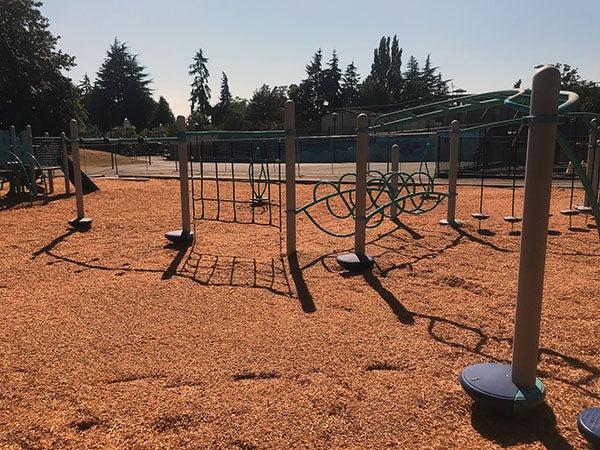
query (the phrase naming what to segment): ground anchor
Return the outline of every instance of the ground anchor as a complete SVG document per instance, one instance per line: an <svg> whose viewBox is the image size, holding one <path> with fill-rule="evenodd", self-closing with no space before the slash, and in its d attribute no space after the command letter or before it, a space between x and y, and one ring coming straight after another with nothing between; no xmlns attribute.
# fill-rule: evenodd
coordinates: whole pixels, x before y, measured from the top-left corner
<svg viewBox="0 0 600 450"><path fill-rule="evenodd" d="M509 413L525 413L534 409L544 401L545 391L544 385L537 377L535 381L535 387L531 389L522 389L515 385L511 378L511 366L504 364L474 364L466 367L460 375L460 384L470 397L477 402L499 411Z"/></svg>
<svg viewBox="0 0 600 450"><path fill-rule="evenodd" d="M85 231L89 230L92 226L92 218L87 217L83 217L81 218L77 218L69 220L68 219L68 224L73 228L79 231Z"/></svg>
<svg viewBox="0 0 600 450"><path fill-rule="evenodd" d="M352 253L348 253L337 256L336 260L341 267L351 272L357 272L361 271L370 267L374 264L374 260L371 256L363 254Z"/></svg>
<svg viewBox="0 0 600 450"><path fill-rule="evenodd" d="M191 232L185 232L181 230L168 231L170 232L165 233L165 237L171 242L175 244L188 243L192 242L194 239L194 233L190 231Z"/></svg>

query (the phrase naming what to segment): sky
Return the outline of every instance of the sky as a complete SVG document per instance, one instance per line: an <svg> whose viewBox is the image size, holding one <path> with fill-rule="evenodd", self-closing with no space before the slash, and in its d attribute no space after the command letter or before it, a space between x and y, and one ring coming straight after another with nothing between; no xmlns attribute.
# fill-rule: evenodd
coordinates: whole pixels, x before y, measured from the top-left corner
<svg viewBox="0 0 600 450"><path fill-rule="evenodd" d="M421 61L430 53L432 61L455 86L473 93L511 88L516 80L522 78L524 86L528 86L536 64L563 62L579 68L583 78L600 81L598 0L504 0L404 1L305 0L301 2L262 0L45 0L41 10L49 20L51 32L61 37L58 47L76 58L77 66L67 74L77 83L86 72L93 79L115 37L127 43L151 76L155 99L162 95L168 100L175 114L189 114L190 78L187 70L197 49L202 48L207 58L214 104L218 100L221 72L226 72L233 95L249 99L255 89L266 83L271 86L299 83L305 76L304 67L317 49L322 47L325 61L329 59L333 49L337 50L342 68L354 60L362 77L369 74L374 49L383 35L397 35L404 52L404 63L411 54Z"/></svg>

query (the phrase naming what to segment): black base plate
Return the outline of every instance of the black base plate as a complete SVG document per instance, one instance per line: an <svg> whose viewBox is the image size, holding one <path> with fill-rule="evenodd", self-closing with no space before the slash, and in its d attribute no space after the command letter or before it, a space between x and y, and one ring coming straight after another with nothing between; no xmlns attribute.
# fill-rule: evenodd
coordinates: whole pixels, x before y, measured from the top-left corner
<svg viewBox="0 0 600 450"><path fill-rule="evenodd" d="M77 218L69 220L68 219L68 224L73 228L77 230L84 231L86 231L90 229L92 225L92 219L88 217L84 217L82 218Z"/></svg>
<svg viewBox="0 0 600 450"><path fill-rule="evenodd" d="M186 243L191 243L194 239L194 232L187 232L185 233L181 230L168 231L170 232L165 233L165 237L171 242L177 244Z"/></svg>
<svg viewBox="0 0 600 450"><path fill-rule="evenodd" d="M375 260L370 256L366 255L361 255L354 253L347 254L339 255L336 259L339 265L346 270L353 272L357 272L363 270L372 266Z"/></svg>
<svg viewBox="0 0 600 450"><path fill-rule="evenodd" d="M460 376L460 383L463 388L475 401L502 412L509 413L521 413L530 411L542 403L545 395L545 388L540 380L536 378L536 387L528 390L522 390L511 381L511 366L503 364L477 364L465 368Z"/></svg>
<svg viewBox="0 0 600 450"><path fill-rule="evenodd" d="M578 416L577 421L577 425L580 432L595 448L600 448L600 408L596 407L597 408L589 408L582 411Z"/></svg>

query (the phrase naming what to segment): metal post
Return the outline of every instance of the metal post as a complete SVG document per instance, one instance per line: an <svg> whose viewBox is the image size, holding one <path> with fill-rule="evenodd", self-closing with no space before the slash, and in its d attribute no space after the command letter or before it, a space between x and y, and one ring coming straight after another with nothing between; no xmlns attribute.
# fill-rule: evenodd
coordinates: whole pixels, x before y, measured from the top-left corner
<svg viewBox="0 0 600 450"><path fill-rule="evenodd" d="M70 129L71 149L73 164L73 174L76 197L77 218L68 221L69 225L77 229L88 229L92 223L92 219L84 217L84 207L83 196L82 179L79 149L79 138L78 125L76 120L72 119L70 123Z"/></svg>
<svg viewBox="0 0 600 450"><path fill-rule="evenodd" d="M392 174L390 178L391 188L391 194L394 200L397 198L398 192L398 185L399 179L398 175L399 169L399 161L400 157L399 146L396 144L394 144L391 149L391 170ZM391 204L390 213L391 218L393 221L397 220L398 214L398 209L397 204Z"/></svg>
<svg viewBox="0 0 600 450"><path fill-rule="evenodd" d="M30 190L31 188L31 194L35 197L37 194L36 171L36 167L34 163L33 158L30 162L29 171L30 171L31 183ZM23 152L27 152L31 151L31 156L33 156L33 143L32 130L30 125L27 125L26 128L27 148L25 145L25 141L21 143L23 147Z"/></svg>
<svg viewBox="0 0 600 450"><path fill-rule="evenodd" d="M187 143L185 117L183 116L177 116L177 123L178 152L180 189L181 205L182 229L168 232L164 235L168 240L174 243L188 243L194 240L194 234L191 232L190 219L188 163L188 147Z"/></svg>
<svg viewBox="0 0 600 450"><path fill-rule="evenodd" d="M355 216L355 246L354 253L341 255L337 257L337 262L344 268L351 271L357 271L371 266L374 261L372 257L366 255L366 202L367 180L368 149L369 141L368 115L361 113L357 118L356 168Z"/></svg>
<svg viewBox="0 0 600 450"><path fill-rule="evenodd" d="M477 364L464 369L460 378L461 384L467 393L477 401L514 412L530 410L542 403L545 395L544 384L536 377L539 347L539 340L551 189L557 123L560 82L560 71L553 66L544 66L534 74L532 86L526 166L523 217L513 347L512 364Z"/></svg>
<svg viewBox="0 0 600 450"><path fill-rule="evenodd" d="M524 204L515 328L513 350L512 380L515 385L525 388L535 388L537 365L539 336L547 241L549 211L556 132L556 121L552 123L534 122L529 127L525 180ZM534 75L531 98L531 117L552 117L558 114L558 106L560 82L560 74L558 69L549 66L541 69Z"/></svg>
<svg viewBox="0 0 600 450"><path fill-rule="evenodd" d="M60 137L61 141L62 162L63 170L65 181L65 193L70 196L71 191L69 171L68 157L66 140L66 136L64 132L62 132Z"/></svg>
<svg viewBox="0 0 600 450"><path fill-rule="evenodd" d="M293 256L297 252L296 245L296 187L295 172L296 152L295 105L293 101L289 100L285 103L284 117L285 129L286 170L286 239L287 257Z"/></svg>
<svg viewBox="0 0 600 450"><path fill-rule="evenodd" d="M590 130L588 144L587 163L586 174L592 185L593 192L597 197L597 183L594 183L594 177L596 172L595 168L596 164L596 159L600 159L597 154L596 147L596 130L598 126L598 121L595 117L591 122L592 128L594 129ZM590 199L586 191L585 196L584 207L590 208Z"/></svg>
<svg viewBox="0 0 600 450"><path fill-rule="evenodd" d="M448 184L448 196L447 215L446 219L440 221L440 224L445 225L450 225L456 227L460 227L464 222L455 219L457 188L457 177L459 160L460 140L460 130L458 120L453 120L451 124L450 140L449 145L449 161Z"/></svg>

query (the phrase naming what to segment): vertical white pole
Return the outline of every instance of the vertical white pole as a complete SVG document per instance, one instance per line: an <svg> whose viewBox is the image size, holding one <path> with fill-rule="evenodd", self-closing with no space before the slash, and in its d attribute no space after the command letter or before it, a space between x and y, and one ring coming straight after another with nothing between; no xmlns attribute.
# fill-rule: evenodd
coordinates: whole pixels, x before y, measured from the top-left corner
<svg viewBox="0 0 600 450"><path fill-rule="evenodd" d="M398 188L399 178L397 173L399 172L399 146L396 144L394 144L391 149L391 170L392 174L390 178L391 188L391 193L394 199L398 196ZM396 204L393 204L390 209L390 215L392 220L397 220L398 214L398 208Z"/></svg>
<svg viewBox="0 0 600 450"><path fill-rule="evenodd" d="M65 179L65 193L70 196L70 189L71 191L69 172L68 157L66 140L66 136L64 132L61 132L61 143L62 159L63 171Z"/></svg>
<svg viewBox="0 0 600 450"><path fill-rule="evenodd" d="M368 117L364 112L357 117L357 137L356 160L356 182L355 205L355 253L358 255L365 255L366 245L366 203L368 148L369 140Z"/></svg>
<svg viewBox="0 0 600 450"><path fill-rule="evenodd" d="M592 184L592 189L597 196L596 187L597 183L593 182L595 171L596 160L599 156L596 151L596 135L595 131L598 125L598 121L595 117L591 122L594 130L590 130L588 144L587 163L586 174L588 178ZM585 197L584 206L589 207L590 205L590 199L586 191Z"/></svg>
<svg viewBox="0 0 600 450"><path fill-rule="evenodd" d="M178 154L180 177L181 208L182 218L182 235L189 235L191 230L190 223L189 187L188 178L188 156L187 143L185 137L186 128L184 116L177 116Z"/></svg>
<svg viewBox="0 0 600 450"><path fill-rule="evenodd" d="M293 256L296 252L296 191L295 168L296 156L295 105L293 101L289 100L285 104L284 116L285 128L286 169L286 241L287 257Z"/></svg>
<svg viewBox="0 0 600 450"><path fill-rule="evenodd" d="M78 125L76 120L72 119L70 123L71 150L73 163L73 173L76 196L77 218L78 220L84 218L84 210L83 195L79 148L79 142Z"/></svg>
<svg viewBox="0 0 600 450"><path fill-rule="evenodd" d="M556 130L560 83L560 72L556 67L546 66L537 71L533 77L530 112L533 121L529 126L525 179L523 219L518 284L511 377L514 384L520 388L531 389L535 387L537 367L542 301L547 240L549 211Z"/></svg>
<svg viewBox="0 0 600 450"><path fill-rule="evenodd" d="M459 161L460 139L460 129L458 120L453 120L451 126L449 148L449 161L448 184L448 193L447 216L445 220L440 221L441 225L461 226L463 222L456 220L455 215L457 191L457 177Z"/></svg>

